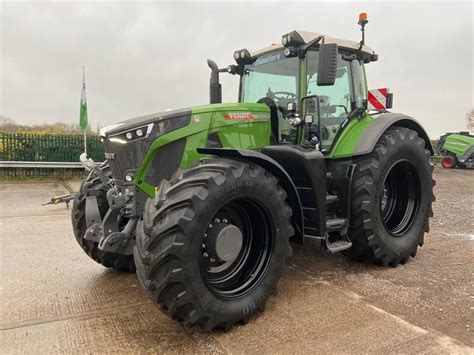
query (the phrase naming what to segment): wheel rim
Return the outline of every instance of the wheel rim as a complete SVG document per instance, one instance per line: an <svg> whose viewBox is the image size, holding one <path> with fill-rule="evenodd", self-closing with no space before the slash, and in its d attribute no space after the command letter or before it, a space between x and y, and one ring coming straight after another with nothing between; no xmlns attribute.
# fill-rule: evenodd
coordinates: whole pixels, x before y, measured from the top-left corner
<svg viewBox="0 0 474 355"><path fill-rule="evenodd" d="M200 266L204 282L209 289L220 298L237 298L246 294L261 282L265 274L271 259L273 244L273 233L268 212L262 205L250 198L240 198L231 201L219 209L210 220L207 225L203 240L200 259Z"/></svg>
<svg viewBox="0 0 474 355"><path fill-rule="evenodd" d="M451 168L453 164L452 160L449 158L444 158L443 161L443 166L446 168Z"/></svg>
<svg viewBox="0 0 474 355"><path fill-rule="evenodd" d="M420 201L421 195L419 178L415 168L409 161L398 161L390 168L384 180L382 188L382 198L380 204L380 209L384 225L387 231L393 236L400 237L404 235L410 228L415 218Z"/></svg>

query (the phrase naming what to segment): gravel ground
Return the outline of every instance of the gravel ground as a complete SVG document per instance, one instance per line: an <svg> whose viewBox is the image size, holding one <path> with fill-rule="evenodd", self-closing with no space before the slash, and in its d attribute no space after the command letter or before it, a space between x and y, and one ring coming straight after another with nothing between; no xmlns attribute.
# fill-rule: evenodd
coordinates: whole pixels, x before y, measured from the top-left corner
<svg viewBox="0 0 474 355"><path fill-rule="evenodd" d="M449 236L474 239L474 170L463 170L461 169L449 170L441 168L437 168L435 172L435 178L438 184L435 188L435 194L437 199L434 208L435 217L431 223L432 227L441 229L446 231Z"/></svg>
<svg viewBox="0 0 474 355"><path fill-rule="evenodd" d="M343 256L323 253L311 247L294 246L294 256L289 260L288 274L279 282L279 296L270 298L265 312L255 317L245 326L237 326L227 333L217 332L207 334L195 328L187 329L165 317L145 297L134 275L126 275L105 269L88 258L77 245L72 234L69 212L63 205L41 207L52 195L66 193L64 185L57 183L0 184L0 229L2 284L1 288L0 353L101 353L105 352L124 353L134 352L147 353L295 353L457 353L474 354L473 322L474 318L474 171L435 169L437 201L434 206L435 217L431 221L431 230L417 256L405 265L394 268L354 263Z"/></svg>

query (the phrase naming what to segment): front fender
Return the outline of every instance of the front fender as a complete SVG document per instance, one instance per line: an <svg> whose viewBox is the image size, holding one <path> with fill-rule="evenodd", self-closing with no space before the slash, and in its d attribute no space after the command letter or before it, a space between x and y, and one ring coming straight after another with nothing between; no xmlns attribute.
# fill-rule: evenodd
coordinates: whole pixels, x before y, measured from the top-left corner
<svg viewBox="0 0 474 355"><path fill-rule="evenodd" d="M304 228L303 213L301 207L301 202L296 187L291 178L286 171L277 161L266 155L258 151L252 150L230 149L210 148L200 148L196 150L201 154L207 154L222 157L240 158L259 165L274 175L278 180L280 185L285 191L287 195L287 199L293 211L293 214L291 218L292 223L295 228L295 242L302 244L304 243Z"/></svg>

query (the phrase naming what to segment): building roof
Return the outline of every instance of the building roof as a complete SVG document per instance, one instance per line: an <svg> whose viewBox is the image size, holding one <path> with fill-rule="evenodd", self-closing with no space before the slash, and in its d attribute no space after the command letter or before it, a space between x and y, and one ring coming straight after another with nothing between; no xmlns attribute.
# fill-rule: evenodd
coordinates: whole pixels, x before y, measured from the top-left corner
<svg viewBox="0 0 474 355"><path fill-rule="evenodd" d="M324 43L335 43L339 46L350 51L356 51L360 48L360 43L358 42L332 37L321 33L296 30L296 31L306 43L307 43L320 36L324 37ZM256 51L250 51L252 57L258 56L265 53L278 49L284 49L283 45L281 43L277 44L274 44ZM364 57L372 55L374 53L373 49L365 45L360 49Z"/></svg>

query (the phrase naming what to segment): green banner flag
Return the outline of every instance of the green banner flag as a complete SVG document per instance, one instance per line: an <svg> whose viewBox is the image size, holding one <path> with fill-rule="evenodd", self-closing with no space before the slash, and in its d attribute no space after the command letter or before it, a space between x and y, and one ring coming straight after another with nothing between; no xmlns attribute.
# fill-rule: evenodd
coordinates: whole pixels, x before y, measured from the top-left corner
<svg viewBox="0 0 474 355"><path fill-rule="evenodd" d="M83 74L83 82L81 95L80 116L80 128L82 131L86 131L88 127L88 117L87 110L86 91L85 80L84 71Z"/></svg>

